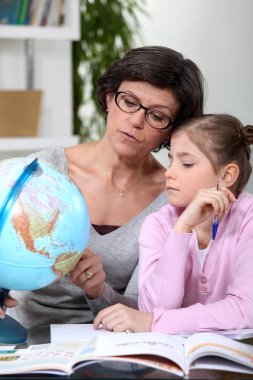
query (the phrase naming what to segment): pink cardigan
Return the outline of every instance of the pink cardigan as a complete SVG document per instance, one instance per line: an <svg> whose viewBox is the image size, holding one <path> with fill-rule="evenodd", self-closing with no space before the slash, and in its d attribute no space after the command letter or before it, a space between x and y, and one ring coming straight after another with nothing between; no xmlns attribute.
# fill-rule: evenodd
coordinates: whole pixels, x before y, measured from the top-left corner
<svg viewBox="0 0 253 380"><path fill-rule="evenodd" d="M183 332L249 328L253 328L253 195L243 191L220 223L216 238L212 243L202 271L195 245L196 241L196 233L176 233L172 227L181 212L169 205L165 205L157 212L150 214L145 220L142 226L139 238L140 250L139 297L139 310L153 312L153 318L152 331L176 334Z"/></svg>

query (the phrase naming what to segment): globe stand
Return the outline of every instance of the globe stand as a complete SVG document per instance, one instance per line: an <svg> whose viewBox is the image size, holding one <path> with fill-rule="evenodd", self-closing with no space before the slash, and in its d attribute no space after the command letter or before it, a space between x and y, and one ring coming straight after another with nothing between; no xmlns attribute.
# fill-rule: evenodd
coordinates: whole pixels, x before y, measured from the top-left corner
<svg viewBox="0 0 253 380"><path fill-rule="evenodd" d="M11 317L7 315L6 315L4 319L0 319L0 344L6 344L8 345L13 344L17 345L26 343L27 339L27 334L26 330L21 324ZM0 289L0 307L3 307L3 303L4 297L8 294L9 290L5 289Z"/></svg>

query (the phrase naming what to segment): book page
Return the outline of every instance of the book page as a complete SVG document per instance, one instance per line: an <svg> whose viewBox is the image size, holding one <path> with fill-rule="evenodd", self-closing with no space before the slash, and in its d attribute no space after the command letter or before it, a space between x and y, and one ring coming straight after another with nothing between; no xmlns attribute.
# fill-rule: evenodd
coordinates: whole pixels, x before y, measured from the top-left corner
<svg viewBox="0 0 253 380"><path fill-rule="evenodd" d="M198 369L217 370L222 371L226 371L240 373L253 374L253 370L243 365L232 362L229 360L224 358L211 356L206 356L196 360L195 362L191 364L191 370Z"/></svg>
<svg viewBox="0 0 253 380"><path fill-rule="evenodd" d="M230 330L218 330L211 332L220 335L226 336L232 339L239 340L243 340L248 339L253 337L253 329L234 329ZM193 333L181 332L180 335L184 337L189 337L197 333Z"/></svg>
<svg viewBox="0 0 253 380"><path fill-rule="evenodd" d="M95 356L121 356L152 355L152 359L155 360L154 356L156 356L168 359L175 363L185 372L184 350L183 345L185 338L156 333L135 333L133 334L129 334L110 336L98 336L96 341Z"/></svg>
<svg viewBox="0 0 253 380"><path fill-rule="evenodd" d="M227 337L212 333L198 333L188 338L185 342L185 347L186 359L189 365L199 358L205 356L216 356L228 359L234 362L245 366L249 368L253 369L253 346L251 345L236 341ZM229 371L229 364L227 369Z"/></svg>
<svg viewBox="0 0 253 380"><path fill-rule="evenodd" d="M72 373L71 367L76 358L82 350L83 346L81 343L63 343L61 344L53 344L33 345L26 349L19 349L7 350L1 347L0 352L0 375L6 374L27 373L35 371L42 371L46 373L54 373L57 371L68 374Z"/></svg>

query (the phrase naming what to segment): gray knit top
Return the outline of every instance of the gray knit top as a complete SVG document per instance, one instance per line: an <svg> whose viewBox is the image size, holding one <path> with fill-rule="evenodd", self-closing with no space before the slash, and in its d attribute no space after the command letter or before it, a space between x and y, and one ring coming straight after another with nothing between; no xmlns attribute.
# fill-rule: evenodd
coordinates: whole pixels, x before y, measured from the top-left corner
<svg viewBox="0 0 253 380"><path fill-rule="evenodd" d="M164 191L146 208L131 220L117 229L105 235L101 235L91 226L88 247L100 256L106 275L106 283L103 294L97 299L93 300L89 300L81 289L69 281L68 277L64 277L59 281L49 286L39 290L33 291L11 291L11 295L20 303L14 308L8 309L7 313L15 318L23 324L27 329L30 336L29 343L31 344L49 341L49 330L50 324L63 323L91 323L97 312L103 308L118 302L137 308L138 284L138 237L141 225L143 221L148 214L157 210L167 203L167 197ZM61 172L68 173L68 163L63 148L54 148L44 150L30 156L42 159L57 167Z"/></svg>

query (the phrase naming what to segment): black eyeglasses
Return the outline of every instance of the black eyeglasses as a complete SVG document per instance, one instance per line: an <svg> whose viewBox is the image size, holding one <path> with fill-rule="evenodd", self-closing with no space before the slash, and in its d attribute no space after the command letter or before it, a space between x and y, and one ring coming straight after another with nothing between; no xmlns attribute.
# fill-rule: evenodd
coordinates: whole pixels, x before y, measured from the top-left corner
<svg viewBox="0 0 253 380"><path fill-rule="evenodd" d="M173 124L169 116L158 110L144 107L136 97L126 92L117 92L115 96L115 102L118 107L124 112L131 114L135 113L141 109L143 109L145 114L145 119L149 126L157 130L165 130Z"/></svg>

